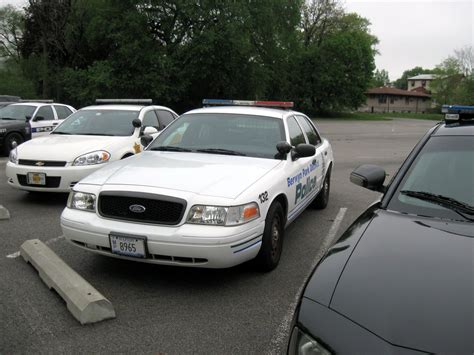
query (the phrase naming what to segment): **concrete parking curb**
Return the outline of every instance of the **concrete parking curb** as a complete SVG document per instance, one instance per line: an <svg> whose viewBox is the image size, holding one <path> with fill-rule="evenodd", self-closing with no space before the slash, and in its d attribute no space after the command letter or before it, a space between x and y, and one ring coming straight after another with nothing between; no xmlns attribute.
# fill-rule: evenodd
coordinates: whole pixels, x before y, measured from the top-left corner
<svg viewBox="0 0 474 355"><path fill-rule="evenodd" d="M10 219L10 214L8 210L4 207L1 204L0 206L0 220L6 220Z"/></svg>
<svg viewBox="0 0 474 355"><path fill-rule="evenodd" d="M66 302L68 309L77 320L82 324L93 323L108 319L115 318L115 312L112 304L91 285L72 269L44 243L37 239L32 239L23 243L20 249L20 253L24 260L34 266L41 278L51 290L52 287Z"/></svg>

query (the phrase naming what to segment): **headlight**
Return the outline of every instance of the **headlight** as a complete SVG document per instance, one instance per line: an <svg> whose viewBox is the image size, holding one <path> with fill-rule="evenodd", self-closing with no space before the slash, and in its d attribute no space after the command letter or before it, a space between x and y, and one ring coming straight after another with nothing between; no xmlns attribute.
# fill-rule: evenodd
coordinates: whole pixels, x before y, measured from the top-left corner
<svg viewBox="0 0 474 355"><path fill-rule="evenodd" d="M331 355L331 353L317 341L302 331L298 327L294 327L291 337L288 350L288 355Z"/></svg>
<svg viewBox="0 0 474 355"><path fill-rule="evenodd" d="M14 164L18 164L18 157L17 148L15 148L11 150L9 154L9 161L13 163Z"/></svg>
<svg viewBox="0 0 474 355"><path fill-rule="evenodd" d="M73 163L73 166L81 166L90 165L101 164L106 162L110 159L110 155L108 152L104 151L93 151L95 152L88 153L80 156L75 159Z"/></svg>
<svg viewBox="0 0 474 355"><path fill-rule="evenodd" d="M96 197L94 194L79 192L72 191L68 198L67 206L68 208L81 210L95 212L96 201Z"/></svg>
<svg viewBox="0 0 474 355"><path fill-rule="evenodd" d="M232 226L246 223L261 216L260 215L258 205L254 202L245 205L228 207L216 206L210 206L196 205L191 208L187 218L187 223L211 225Z"/></svg>

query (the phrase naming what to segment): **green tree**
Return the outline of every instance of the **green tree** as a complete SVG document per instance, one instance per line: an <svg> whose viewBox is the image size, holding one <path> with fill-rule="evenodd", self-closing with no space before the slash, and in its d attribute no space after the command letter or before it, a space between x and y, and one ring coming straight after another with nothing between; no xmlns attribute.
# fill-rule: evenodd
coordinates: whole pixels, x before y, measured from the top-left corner
<svg viewBox="0 0 474 355"><path fill-rule="evenodd" d="M389 73L385 69L379 70L377 68L373 75L370 85L372 87L382 87L387 86L390 84Z"/></svg>
<svg viewBox="0 0 474 355"><path fill-rule="evenodd" d="M470 105L474 104L474 74L473 70L474 64L474 56L472 47L466 47L460 50L456 50L454 55L447 58L440 64L436 68L437 77L433 81L431 85L433 96L439 105L448 104L463 104Z"/></svg>

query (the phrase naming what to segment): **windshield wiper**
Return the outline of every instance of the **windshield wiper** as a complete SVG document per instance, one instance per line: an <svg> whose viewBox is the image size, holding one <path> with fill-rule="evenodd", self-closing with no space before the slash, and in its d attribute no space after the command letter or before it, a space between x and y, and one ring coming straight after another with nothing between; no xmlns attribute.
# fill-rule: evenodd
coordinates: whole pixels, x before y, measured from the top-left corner
<svg viewBox="0 0 474 355"><path fill-rule="evenodd" d="M167 151L184 152L192 152L192 150L187 148L184 148L176 146L157 146L159 147L154 147L148 150L155 151Z"/></svg>
<svg viewBox="0 0 474 355"><path fill-rule="evenodd" d="M246 154L236 151L224 149L216 148L209 148L205 149L198 149L195 151L199 152L215 154L233 155L240 156L246 156Z"/></svg>
<svg viewBox="0 0 474 355"><path fill-rule="evenodd" d="M100 136L116 136L112 134L100 133L75 133L78 135L83 135Z"/></svg>
<svg viewBox="0 0 474 355"><path fill-rule="evenodd" d="M55 134L66 135L70 135L73 133L58 131L54 131L50 134Z"/></svg>
<svg viewBox="0 0 474 355"><path fill-rule="evenodd" d="M399 193L422 200L434 203L451 210L459 214L463 217L473 222L474 218L468 217L464 214L474 215L474 206L464 203L453 198L437 194L429 193L430 192L417 191L403 190Z"/></svg>

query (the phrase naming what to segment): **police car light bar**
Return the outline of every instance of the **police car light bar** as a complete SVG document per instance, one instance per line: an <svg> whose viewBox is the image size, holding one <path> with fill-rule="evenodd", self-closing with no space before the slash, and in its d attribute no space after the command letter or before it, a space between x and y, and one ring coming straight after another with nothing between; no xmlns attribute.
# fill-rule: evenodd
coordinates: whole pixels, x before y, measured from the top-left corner
<svg viewBox="0 0 474 355"><path fill-rule="evenodd" d="M207 106L207 105L220 106L244 106L267 107L288 108L292 108L295 104L292 102L268 101L259 101L237 100L213 99L204 99L202 103Z"/></svg>
<svg viewBox="0 0 474 355"><path fill-rule="evenodd" d="M151 105L152 103L152 99L96 99L96 104L136 104L141 105L139 104L147 105Z"/></svg>
<svg viewBox="0 0 474 355"><path fill-rule="evenodd" d="M443 105L442 108L442 113L445 113L445 121L457 121L461 119L473 119L474 117L474 106L452 105Z"/></svg>
<svg viewBox="0 0 474 355"><path fill-rule="evenodd" d="M48 99L22 99L18 101L20 102L23 103L29 102L38 103L54 103L54 100Z"/></svg>

